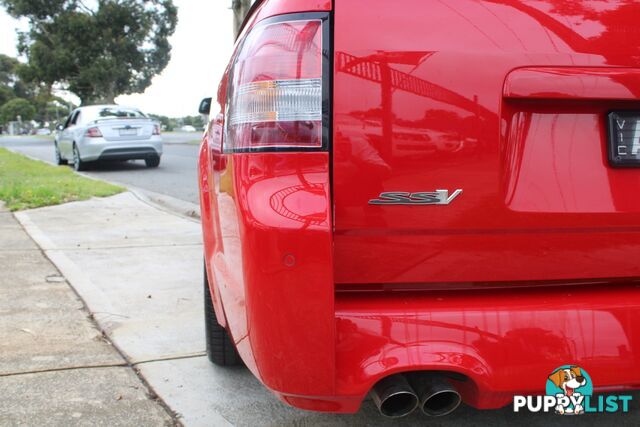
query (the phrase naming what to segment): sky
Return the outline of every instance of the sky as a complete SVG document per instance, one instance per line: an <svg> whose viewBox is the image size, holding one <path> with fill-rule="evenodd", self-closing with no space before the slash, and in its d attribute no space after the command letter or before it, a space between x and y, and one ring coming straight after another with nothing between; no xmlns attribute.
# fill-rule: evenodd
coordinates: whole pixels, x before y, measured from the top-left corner
<svg viewBox="0 0 640 427"><path fill-rule="evenodd" d="M178 117L198 114L198 105L202 98L214 95L221 77L225 69L233 49L233 32L232 27L233 15L230 9L231 0L173 0L178 8L178 23L176 31L170 40L172 47L171 60L163 72L154 78L151 86L142 94L127 95L116 98L118 104L137 107L147 113ZM17 53L16 47L17 41L16 30L24 30L28 28L27 22L17 21L7 15L3 8L0 8L0 53L16 57ZM62 94L62 96L78 102L74 95Z"/></svg>

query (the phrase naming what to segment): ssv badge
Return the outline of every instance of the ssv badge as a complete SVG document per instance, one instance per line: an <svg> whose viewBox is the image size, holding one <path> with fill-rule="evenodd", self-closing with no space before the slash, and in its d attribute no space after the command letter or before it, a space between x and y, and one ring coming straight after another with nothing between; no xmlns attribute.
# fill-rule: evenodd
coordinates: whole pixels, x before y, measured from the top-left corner
<svg viewBox="0 0 640 427"><path fill-rule="evenodd" d="M406 192L382 192L377 199L372 199L367 203L374 205L448 205L462 193L463 189L457 189L449 196L449 190L437 190L433 192L416 192L412 193Z"/></svg>

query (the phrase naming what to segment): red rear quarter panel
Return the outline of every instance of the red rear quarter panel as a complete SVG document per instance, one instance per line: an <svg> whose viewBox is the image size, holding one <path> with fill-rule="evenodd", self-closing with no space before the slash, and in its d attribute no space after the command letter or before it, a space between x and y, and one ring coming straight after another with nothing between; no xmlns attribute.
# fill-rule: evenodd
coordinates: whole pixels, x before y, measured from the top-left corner
<svg viewBox="0 0 640 427"><path fill-rule="evenodd" d="M211 122L201 151L200 164L200 184L202 191L202 219L205 248L205 257L217 314L224 313L224 320L245 363L267 387L293 394L328 396L334 394L334 329L335 315L333 303L332 226L328 153L284 153L222 154L219 149L224 143L221 130L225 119L221 116ZM257 23L266 18L287 13L325 11L331 10L331 1L303 0L285 1L269 0L262 3L248 22L240 38ZM225 111L228 70L218 89L217 106L212 106L212 118Z"/></svg>

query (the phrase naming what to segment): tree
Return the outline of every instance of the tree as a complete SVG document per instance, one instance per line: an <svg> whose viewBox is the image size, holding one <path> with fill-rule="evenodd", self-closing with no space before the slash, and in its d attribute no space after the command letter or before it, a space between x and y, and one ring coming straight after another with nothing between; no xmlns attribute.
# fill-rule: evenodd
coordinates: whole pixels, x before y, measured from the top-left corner
<svg viewBox="0 0 640 427"><path fill-rule="evenodd" d="M0 53L0 85L5 86L10 86L15 81L16 75L16 71L18 67L19 63L16 59Z"/></svg>
<svg viewBox="0 0 640 427"><path fill-rule="evenodd" d="M0 109L0 122L5 123L16 120L28 121L34 118L36 111L35 107L27 100L22 98L15 98L5 103Z"/></svg>
<svg viewBox="0 0 640 427"><path fill-rule="evenodd" d="M33 81L25 81L23 78L24 71L28 71L28 67L20 63L17 59L4 55L0 54L0 107L10 100L16 98L22 98L27 100L36 109L36 113L32 119L43 124L51 122L51 120L59 118L61 114L66 115L68 108L68 103L60 98L52 95L50 86Z"/></svg>
<svg viewBox="0 0 640 427"><path fill-rule="evenodd" d="M89 3L93 8L78 0L0 0L12 16L29 18L30 30L19 37L19 51L27 57L28 63L21 72L23 79L42 83L50 87L57 84L79 96L83 104L99 102L113 103L117 95L143 92L151 83L152 78L163 70L169 62L171 47L168 40L175 30L177 22L177 9L171 0L98 0Z"/></svg>
<svg viewBox="0 0 640 427"><path fill-rule="evenodd" d="M0 107L8 101L14 98L14 93L10 88L6 86L0 85Z"/></svg>
<svg viewBox="0 0 640 427"><path fill-rule="evenodd" d="M24 95L21 84L17 75L17 70L19 66L19 62L14 58L1 54L0 55L0 106L1 106L11 99L15 98L17 96ZM18 90L16 94L16 85Z"/></svg>

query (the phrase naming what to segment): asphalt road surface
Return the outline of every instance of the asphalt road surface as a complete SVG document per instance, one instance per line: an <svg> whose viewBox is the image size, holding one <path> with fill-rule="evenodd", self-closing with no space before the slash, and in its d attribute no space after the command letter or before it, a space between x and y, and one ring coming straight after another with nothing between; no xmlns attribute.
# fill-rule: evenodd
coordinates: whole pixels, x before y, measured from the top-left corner
<svg viewBox="0 0 640 427"><path fill-rule="evenodd" d="M169 134L165 137L165 141L161 163L158 168L147 168L142 160L123 162L105 162L96 164L86 173L97 178L170 196L195 204L199 204L196 167L197 161L198 146L194 143L198 138L198 134ZM24 154L49 162L54 162L54 152L53 137L41 137L21 136L17 137L3 136L0 139L0 146L7 147Z"/></svg>

